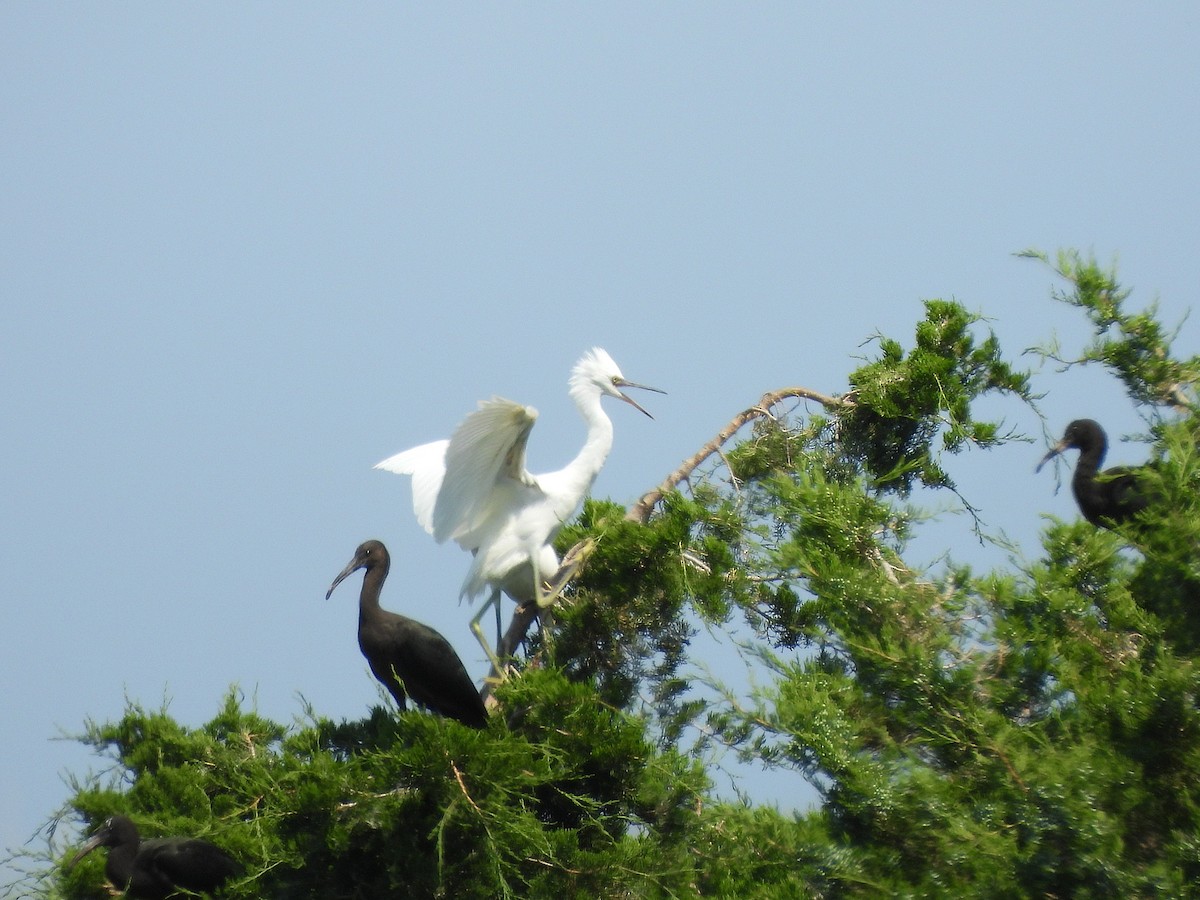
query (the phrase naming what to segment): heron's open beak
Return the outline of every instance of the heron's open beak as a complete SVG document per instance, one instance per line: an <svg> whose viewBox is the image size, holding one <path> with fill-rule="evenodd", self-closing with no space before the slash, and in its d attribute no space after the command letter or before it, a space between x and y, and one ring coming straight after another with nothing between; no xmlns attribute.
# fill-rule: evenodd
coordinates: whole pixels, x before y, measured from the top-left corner
<svg viewBox="0 0 1200 900"><path fill-rule="evenodd" d="M660 389L629 381L622 379L614 380L614 386L621 388L636 388L666 395L666 392ZM619 397L636 408L649 418L653 419L652 415L633 399L623 392L618 391Z"/></svg>
<svg viewBox="0 0 1200 900"><path fill-rule="evenodd" d="M1035 468L1035 473L1039 472L1046 462L1060 454L1065 450L1069 448L1069 442L1061 441L1050 449L1037 465Z"/></svg>

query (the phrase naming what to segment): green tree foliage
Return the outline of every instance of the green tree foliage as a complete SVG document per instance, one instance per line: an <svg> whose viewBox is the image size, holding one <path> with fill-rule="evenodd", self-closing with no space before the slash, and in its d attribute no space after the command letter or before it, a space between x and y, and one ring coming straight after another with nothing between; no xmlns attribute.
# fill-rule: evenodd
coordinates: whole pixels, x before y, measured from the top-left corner
<svg viewBox="0 0 1200 900"><path fill-rule="evenodd" d="M911 569L904 552L924 519L911 505L916 487L956 492L949 457L970 446L999 453L1016 436L975 414L980 397L996 395L990 407L1034 402L1027 375L1010 365L980 319L952 301L928 301L911 348L884 336L839 397L791 388L752 408L630 514L614 504L593 500L561 536L561 552L585 540L591 553L548 628L528 641L515 674L495 692L500 707L484 732L424 715L376 708L362 721L332 723L310 710L301 724L285 726L259 718L231 692L213 721L194 729L132 703L118 722L88 725L84 740L114 761L114 775L75 784L68 812L87 826L124 811L148 834L191 834L217 841L245 862L248 874L226 896L286 898L475 897L1145 897L1200 895L1200 733L1195 656L1200 652L1200 462L1191 399L1200 359L1176 359L1153 310L1131 313L1114 273L1067 252L1054 267L1066 287L1054 296L1082 310L1093 333L1081 357L1068 361L1052 346L1041 353L1064 364L1104 365L1122 383L1153 434L1147 482L1157 500L1141 519L1118 533L1075 520L1049 524L1036 560L980 574L952 559L933 572ZM711 748L729 746L792 788L805 779L819 791L819 807L801 812L715 799ZM749 697L697 680L691 642L701 627L742 629L761 684ZM39 896L77 898L102 895L101 854L68 871L69 846L57 846L46 861ZM817 401L817 413L789 414L777 401L783 395Z"/></svg>
<svg viewBox="0 0 1200 900"><path fill-rule="evenodd" d="M1093 329L1093 336L1081 354L1074 359L1063 359L1056 342L1035 350L1043 356L1066 365L1101 364L1121 381L1133 401L1144 407L1171 406L1189 408L1200 371L1200 362L1196 357L1177 359L1171 353L1172 335L1160 324L1154 305L1133 314L1125 309L1130 292L1117 281L1115 269L1104 270L1094 258L1085 258L1075 251L1061 251L1053 264L1041 251L1028 250L1019 255L1043 261L1068 285L1052 292L1053 299L1083 311Z"/></svg>
<svg viewBox="0 0 1200 900"><path fill-rule="evenodd" d="M687 849L676 836L706 789L705 775L693 760L648 746L640 720L597 702L593 690L550 671L530 673L500 691L513 720L480 732L418 712L395 715L377 706L365 721L334 723L311 715L304 725L287 729L244 710L235 691L230 693L217 717L197 730L182 727L165 713L131 705L118 723L88 726L85 741L115 758L120 779L80 785L71 803L90 823L124 811L151 833L189 834L218 842L247 865L248 876L224 892L229 897L327 898L657 895L669 895L688 879ZM93 896L103 879L101 853L61 877L64 897Z"/></svg>

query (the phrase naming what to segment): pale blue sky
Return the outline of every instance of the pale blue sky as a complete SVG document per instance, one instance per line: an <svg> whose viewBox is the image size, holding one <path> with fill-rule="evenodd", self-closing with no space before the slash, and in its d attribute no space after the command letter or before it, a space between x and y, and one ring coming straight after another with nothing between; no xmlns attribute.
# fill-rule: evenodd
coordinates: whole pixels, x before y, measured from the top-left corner
<svg viewBox="0 0 1200 900"><path fill-rule="evenodd" d="M474 675L485 671L455 598L468 561L456 547L437 547L412 519L406 480L370 469L378 459L448 433L477 400L497 393L537 406L543 415L530 440L531 469L555 468L576 451L584 431L564 392L569 365L593 344L608 348L629 377L670 391L645 400L656 421L615 405L616 447L594 491L628 503L765 391L793 384L839 393L876 330L909 343L922 298L951 297L988 314L1010 355L1059 331L1070 349L1082 341L1081 319L1049 301L1050 273L1010 254L1025 247L1091 249L1175 324L1197 296L1200 9L1193 4L882 4L460 4L7 4L0 5L0 383L7 428L0 452L5 587L0 672L8 691L0 764L0 847L20 844L68 795L60 775L102 765L58 734L121 715L126 696L199 725L236 681L266 715L289 722L300 710L299 693L331 718L361 717L377 695L354 641L356 586L322 596L361 539L382 538L396 559L384 604L434 625L456 644ZM1068 492L1031 470L1044 448L1038 419L1013 403L993 408L1040 442L952 460L950 471L987 520L1034 552L1042 514L1076 515ZM1118 435L1138 427L1117 386L1096 372L1061 376L1046 370L1036 378L1052 432L1076 415L1096 416ZM947 543L963 558L986 558L953 516L919 550L931 561ZM776 773L762 795L786 805L805 794L798 779ZM1196 352L1196 329L1186 324L1179 351ZM1111 459L1138 459L1143 448L1117 445Z"/></svg>

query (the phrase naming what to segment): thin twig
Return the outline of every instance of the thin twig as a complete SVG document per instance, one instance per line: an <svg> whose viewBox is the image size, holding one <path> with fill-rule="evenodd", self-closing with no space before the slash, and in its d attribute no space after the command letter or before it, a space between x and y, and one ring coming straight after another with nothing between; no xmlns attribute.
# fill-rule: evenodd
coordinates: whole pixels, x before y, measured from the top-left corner
<svg viewBox="0 0 1200 900"><path fill-rule="evenodd" d="M482 811L471 797L467 789L462 773L452 760L450 765L459 786L467 801L481 818L483 815Z"/></svg>

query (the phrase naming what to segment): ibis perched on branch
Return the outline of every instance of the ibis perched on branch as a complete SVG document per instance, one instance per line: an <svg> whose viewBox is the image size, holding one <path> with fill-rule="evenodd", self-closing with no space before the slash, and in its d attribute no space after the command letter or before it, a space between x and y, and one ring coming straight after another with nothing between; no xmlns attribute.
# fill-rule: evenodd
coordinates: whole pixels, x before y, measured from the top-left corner
<svg viewBox="0 0 1200 900"><path fill-rule="evenodd" d="M401 710L406 707L406 693L417 705L475 728L485 728L488 716L483 701L455 650L439 632L410 618L382 609L380 605L381 589L390 568L390 557L385 546L377 540L369 540L360 545L349 563L335 579L326 594L327 600L342 580L358 569L365 569L359 604L358 642L373 674L390 692Z"/></svg>

